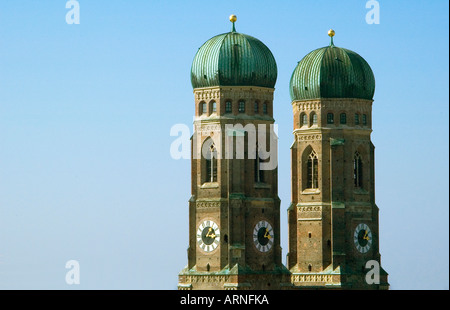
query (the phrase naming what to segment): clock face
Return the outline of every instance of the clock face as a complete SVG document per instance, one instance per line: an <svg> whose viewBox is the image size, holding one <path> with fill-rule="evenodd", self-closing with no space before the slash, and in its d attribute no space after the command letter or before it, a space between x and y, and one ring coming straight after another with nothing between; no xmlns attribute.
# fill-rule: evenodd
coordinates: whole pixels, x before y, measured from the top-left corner
<svg viewBox="0 0 450 310"><path fill-rule="evenodd" d="M354 242L355 246L359 252L363 253L367 253L369 250L372 244L372 233L370 229L367 224L361 223L356 227L354 234Z"/></svg>
<svg viewBox="0 0 450 310"><path fill-rule="evenodd" d="M253 232L253 240L256 247L260 252L267 252L272 248L274 241L274 232L272 227L268 222L263 220L263 221L258 222L255 226Z"/></svg>
<svg viewBox="0 0 450 310"><path fill-rule="evenodd" d="M219 244L220 238L220 231L218 225L214 222L210 220L206 220L200 224L197 233L197 241L199 246L202 250L206 252L210 252L217 248Z"/></svg>

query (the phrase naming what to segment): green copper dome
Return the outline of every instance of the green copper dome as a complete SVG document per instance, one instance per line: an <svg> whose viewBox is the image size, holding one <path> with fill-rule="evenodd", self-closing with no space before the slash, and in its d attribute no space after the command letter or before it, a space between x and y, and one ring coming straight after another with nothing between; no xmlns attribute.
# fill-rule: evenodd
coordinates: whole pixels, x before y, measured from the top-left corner
<svg viewBox="0 0 450 310"><path fill-rule="evenodd" d="M210 39L200 47L194 58L191 69L191 81L193 88L197 88L217 86L256 86L272 88L275 86L277 75L277 67L274 57L268 47L254 37L236 32L233 24L233 29L231 32L218 35Z"/></svg>
<svg viewBox="0 0 450 310"><path fill-rule="evenodd" d="M290 93L292 101L309 99L326 98L348 98L373 99L375 88L375 79L372 71L368 63L359 55L352 51L334 46L332 40L330 46L317 49L309 53L299 62L292 75L290 82Z"/></svg>

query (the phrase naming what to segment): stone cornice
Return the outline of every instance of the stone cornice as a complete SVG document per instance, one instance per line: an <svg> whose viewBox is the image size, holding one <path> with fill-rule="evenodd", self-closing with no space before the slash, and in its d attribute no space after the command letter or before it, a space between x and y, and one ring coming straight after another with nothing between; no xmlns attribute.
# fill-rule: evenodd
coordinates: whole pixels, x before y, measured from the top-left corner
<svg viewBox="0 0 450 310"><path fill-rule="evenodd" d="M323 98L321 99L309 100L293 101L292 106L294 111L310 111L324 109L331 109L336 110L352 108L353 109L357 108L359 110L363 112L370 112L372 106L373 100L360 99L352 98Z"/></svg>
<svg viewBox="0 0 450 310"><path fill-rule="evenodd" d="M251 86L237 86L233 87L227 86L214 87L198 88L194 89L195 101L206 100L213 100L211 99L219 100L223 98L233 97L234 98L238 97L244 100L247 99L254 98L257 94L258 99L270 101L274 99L273 98L274 88L270 88Z"/></svg>

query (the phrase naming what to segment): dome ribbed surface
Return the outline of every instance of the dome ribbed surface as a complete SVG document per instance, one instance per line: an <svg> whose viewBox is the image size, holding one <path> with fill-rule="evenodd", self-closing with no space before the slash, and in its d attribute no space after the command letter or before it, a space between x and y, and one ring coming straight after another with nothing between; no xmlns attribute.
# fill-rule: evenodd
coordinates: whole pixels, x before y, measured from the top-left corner
<svg viewBox="0 0 450 310"><path fill-rule="evenodd" d="M306 55L298 64L291 77L290 84L290 93L292 101L299 100L325 98L348 98L373 99L375 88L375 80L374 75L368 63L359 55L353 51L331 45L326 47L320 48L313 51Z"/></svg>
<svg viewBox="0 0 450 310"><path fill-rule="evenodd" d="M218 35L205 42L199 49L194 58L191 69L191 81L193 88L197 88L217 86L256 86L274 88L277 77L277 66L273 55L266 45L257 39L248 35L235 32L230 32L224 34Z"/></svg>

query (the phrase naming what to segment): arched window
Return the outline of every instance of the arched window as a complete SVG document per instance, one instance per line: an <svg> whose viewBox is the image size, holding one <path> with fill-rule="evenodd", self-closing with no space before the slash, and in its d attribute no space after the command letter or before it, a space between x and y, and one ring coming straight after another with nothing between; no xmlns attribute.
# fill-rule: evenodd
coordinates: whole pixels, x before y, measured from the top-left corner
<svg viewBox="0 0 450 310"><path fill-rule="evenodd" d="M363 126L366 126L367 124L367 115L365 114L362 115L362 120Z"/></svg>
<svg viewBox="0 0 450 310"><path fill-rule="evenodd" d="M308 121L307 116L305 113L302 113L301 116L301 126L306 126L308 125Z"/></svg>
<svg viewBox="0 0 450 310"><path fill-rule="evenodd" d="M232 111L232 105L231 101L226 101L225 106L225 113L231 113Z"/></svg>
<svg viewBox="0 0 450 310"><path fill-rule="evenodd" d="M346 113L341 113L340 116L340 124L346 124L347 122Z"/></svg>
<svg viewBox="0 0 450 310"><path fill-rule="evenodd" d="M213 143L212 143L208 149L207 153L205 157L206 166L205 183L208 182L217 182L217 151Z"/></svg>
<svg viewBox="0 0 450 310"><path fill-rule="evenodd" d="M212 113L216 113L216 108L217 108L216 106L216 102L214 100L211 104L212 108L211 111L212 109Z"/></svg>
<svg viewBox="0 0 450 310"><path fill-rule="evenodd" d="M263 106L263 112L264 114L268 114L268 108L267 103L264 103Z"/></svg>
<svg viewBox="0 0 450 310"><path fill-rule="evenodd" d="M240 113L244 113L245 111L245 102L241 100L240 102L239 100L239 104L238 111Z"/></svg>
<svg viewBox="0 0 450 310"><path fill-rule="evenodd" d="M307 164L307 188L310 188L314 189L318 188L318 157L315 151L312 151L308 157Z"/></svg>
<svg viewBox="0 0 450 310"><path fill-rule="evenodd" d="M312 266L310 263L308 266L308 271L312 272L310 271L312 271Z"/></svg>
<svg viewBox="0 0 450 310"><path fill-rule="evenodd" d="M354 119L355 125L359 125L360 124L359 115L360 114L355 113L355 121Z"/></svg>
<svg viewBox="0 0 450 310"><path fill-rule="evenodd" d="M327 124L334 124L334 114L332 113L328 113L327 116Z"/></svg>
<svg viewBox="0 0 450 310"><path fill-rule="evenodd" d="M199 105L201 106L201 110L200 113L203 114L207 114L207 106L205 102L203 102Z"/></svg>
<svg viewBox="0 0 450 310"><path fill-rule="evenodd" d="M254 113L257 114L259 113L259 103L256 101L255 100L254 107Z"/></svg>
<svg viewBox="0 0 450 310"><path fill-rule="evenodd" d="M353 168L353 172L354 186L357 188L362 188L363 182L362 183L363 178L362 169L362 160L360 154L357 152L356 151L354 155Z"/></svg>
<svg viewBox="0 0 450 310"><path fill-rule="evenodd" d="M318 118L316 113L314 112L313 112L310 114L311 126L313 125L317 125L318 121Z"/></svg>

